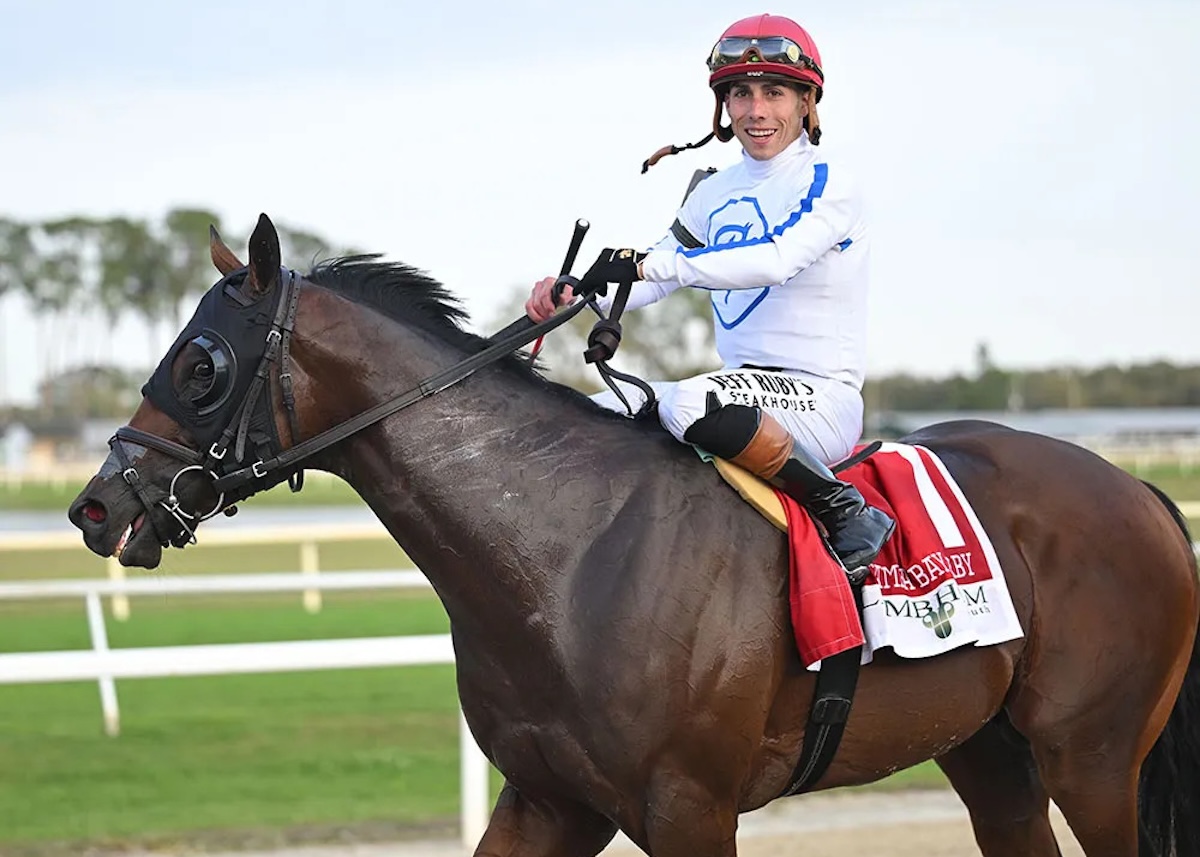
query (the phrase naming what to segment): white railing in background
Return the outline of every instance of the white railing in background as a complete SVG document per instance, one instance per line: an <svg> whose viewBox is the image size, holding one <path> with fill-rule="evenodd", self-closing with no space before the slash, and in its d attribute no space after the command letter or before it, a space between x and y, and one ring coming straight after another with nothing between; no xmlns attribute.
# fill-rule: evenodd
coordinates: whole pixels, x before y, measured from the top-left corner
<svg viewBox="0 0 1200 857"><path fill-rule="evenodd" d="M0 583L0 600L84 598L92 646L90 650L0 654L0 685L94 680L98 681L105 732L113 736L119 734L120 716L115 683L117 679L443 664L454 663L450 635L423 635L254 643L110 649L101 599L144 595L306 591L312 589L351 590L428 587L428 582L415 570L238 575L201 575L119 580L16 581ZM485 829L489 814L489 764L475 743L460 709L461 830L464 846L473 848Z"/></svg>
<svg viewBox="0 0 1200 857"><path fill-rule="evenodd" d="M344 523L332 525L297 525L255 528L209 528L200 533L204 546L280 544L294 544L298 546L299 573L315 576L320 574L319 544L327 542L364 541L374 540L393 541L392 537L379 522L359 524ZM59 550L82 550L82 536L78 533L69 531L0 533L0 554L6 551ZM118 591L111 595L112 618L123 621L129 617L130 607L126 593ZM303 587L303 605L309 613L319 612L322 604L319 586ZM106 560L106 573L111 581L118 583L126 579L125 569L114 556Z"/></svg>

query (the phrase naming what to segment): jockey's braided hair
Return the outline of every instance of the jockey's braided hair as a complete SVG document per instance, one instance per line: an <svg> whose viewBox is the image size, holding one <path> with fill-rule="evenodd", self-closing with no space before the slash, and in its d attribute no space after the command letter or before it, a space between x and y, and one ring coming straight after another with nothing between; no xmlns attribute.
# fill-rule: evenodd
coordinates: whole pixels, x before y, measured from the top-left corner
<svg viewBox="0 0 1200 857"><path fill-rule="evenodd" d="M715 138L722 142L727 142L735 137L732 127L722 125L722 104L731 84L725 84L717 92L718 96L713 119L713 130L701 140L681 146L669 145L660 148L644 161L641 170L643 174L665 156L677 154L682 151L702 147ZM795 89L808 108L802 124L812 145L818 145L822 134L817 108L816 88L808 84L788 81L787 84Z"/></svg>

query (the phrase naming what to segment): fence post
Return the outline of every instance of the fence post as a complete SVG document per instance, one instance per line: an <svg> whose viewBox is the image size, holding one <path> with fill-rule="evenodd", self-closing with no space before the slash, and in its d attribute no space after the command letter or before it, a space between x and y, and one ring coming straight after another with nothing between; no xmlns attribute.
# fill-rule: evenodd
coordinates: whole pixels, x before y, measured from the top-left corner
<svg viewBox="0 0 1200 857"><path fill-rule="evenodd" d="M476 743L460 706L459 710L460 742L461 809L461 831L462 841L468 852L473 851L483 836L489 820L490 798L489 780L490 764Z"/></svg>
<svg viewBox="0 0 1200 857"><path fill-rule="evenodd" d="M300 571L305 574L315 576L319 574L319 551L317 543L313 539L300 542ZM322 608L322 595L319 588L305 590L303 594L303 604L306 611L311 614L319 613Z"/></svg>
<svg viewBox="0 0 1200 857"><path fill-rule="evenodd" d="M105 734L114 737L120 733L119 709L114 680L110 675L100 675L98 679ZM109 651L103 612L99 596L94 592L88 592L85 597L85 603L93 651L102 656Z"/></svg>
<svg viewBox="0 0 1200 857"><path fill-rule="evenodd" d="M130 607L128 597L123 594L112 594L111 599L111 606L113 618L118 621L127 621L130 615ZM110 556L106 562L109 579L115 583L123 583L126 577L124 568L116 556Z"/></svg>

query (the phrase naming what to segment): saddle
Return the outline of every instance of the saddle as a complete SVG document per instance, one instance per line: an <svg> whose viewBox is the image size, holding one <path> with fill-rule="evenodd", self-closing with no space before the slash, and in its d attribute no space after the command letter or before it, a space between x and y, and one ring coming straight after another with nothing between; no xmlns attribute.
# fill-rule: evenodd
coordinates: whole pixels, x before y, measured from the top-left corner
<svg viewBox="0 0 1200 857"><path fill-rule="evenodd" d="M715 457L711 460L718 472L727 483L734 488L743 499L753 507L778 529L784 532L788 529L784 508L774 489L762 479L743 468L724 459Z"/></svg>
<svg viewBox="0 0 1200 857"><path fill-rule="evenodd" d="M779 530L787 532L788 528L785 510L775 490L765 481L741 467L724 459L713 457L712 462L723 479L738 492L740 496L761 514ZM882 445L880 441L874 441L864 447L852 456L834 466L832 470L836 473L860 463L878 451Z"/></svg>

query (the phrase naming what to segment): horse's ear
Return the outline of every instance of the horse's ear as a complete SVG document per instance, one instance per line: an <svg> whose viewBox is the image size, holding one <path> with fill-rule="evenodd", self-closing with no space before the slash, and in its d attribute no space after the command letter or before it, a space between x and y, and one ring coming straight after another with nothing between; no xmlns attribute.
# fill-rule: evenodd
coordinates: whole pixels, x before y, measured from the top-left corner
<svg viewBox="0 0 1200 857"><path fill-rule="evenodd" d="M250 262L249 273L244 288L245 292L252 298L257 299L269 293L279 281L281 264L281 255L280 242L276 229L266 213L260 215L258 222L250 238L249 245Z"/></svg>
<svg viewBox="0 0 1200 857"><path fill-rule="evenodd" d="M213 264L224 277L236 270L245 267L229 247L224 242L215 226L210 224L210 253Z"/></svg>

